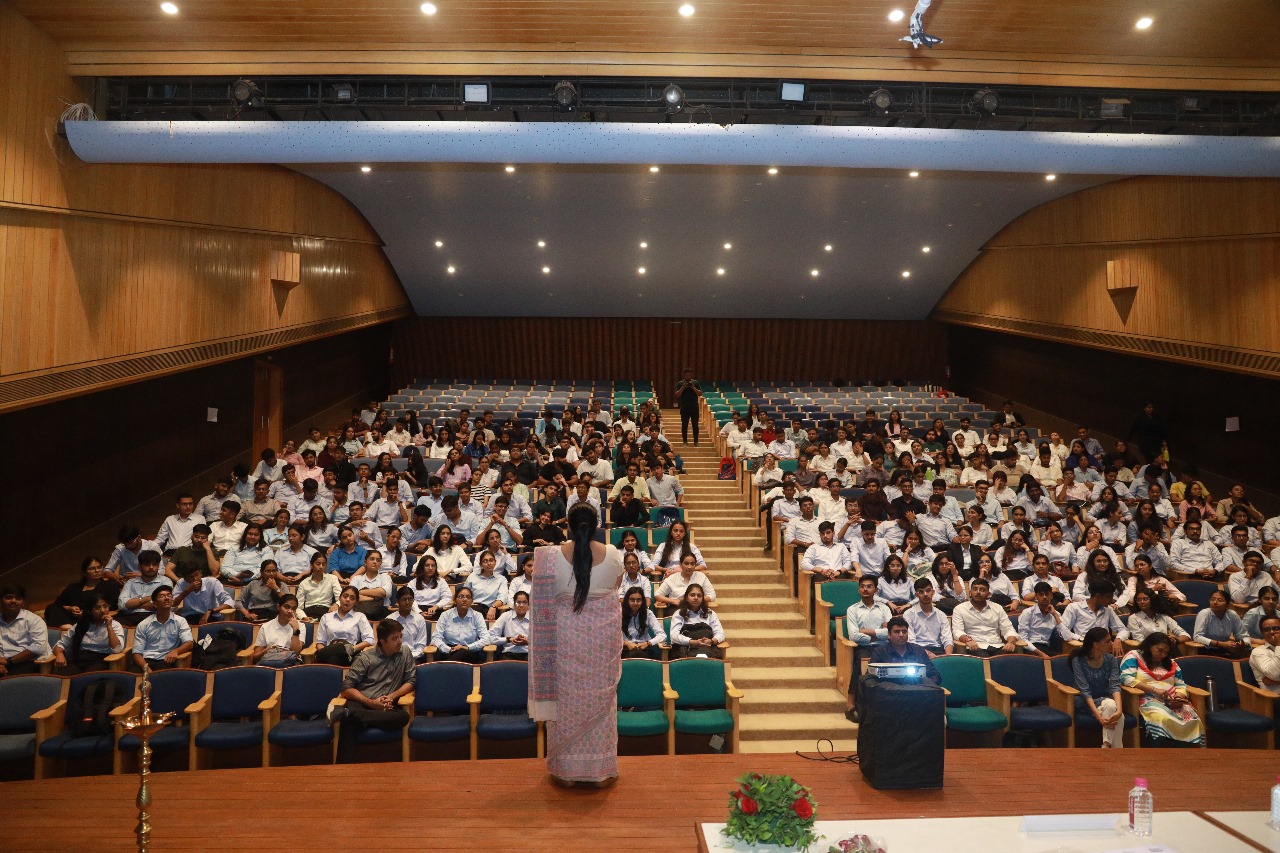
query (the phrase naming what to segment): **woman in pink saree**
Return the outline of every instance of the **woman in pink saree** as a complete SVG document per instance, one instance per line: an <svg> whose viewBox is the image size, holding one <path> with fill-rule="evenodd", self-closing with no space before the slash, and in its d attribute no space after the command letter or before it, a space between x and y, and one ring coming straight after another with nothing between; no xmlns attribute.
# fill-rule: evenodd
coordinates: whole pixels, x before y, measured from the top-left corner
<svg viewBox="0 0 1280 853"><path fill-rule="evenodd" d="M547 722L547 763L554 782L564 786L580 785L606 787L617 777L617 723L616 690L621 671L620 605L617 590L624 568L616 547L593 541L599 518L590 507L579 507L569 514L570 543L536 548L532 586L529 714L536 720Z"/></svg>

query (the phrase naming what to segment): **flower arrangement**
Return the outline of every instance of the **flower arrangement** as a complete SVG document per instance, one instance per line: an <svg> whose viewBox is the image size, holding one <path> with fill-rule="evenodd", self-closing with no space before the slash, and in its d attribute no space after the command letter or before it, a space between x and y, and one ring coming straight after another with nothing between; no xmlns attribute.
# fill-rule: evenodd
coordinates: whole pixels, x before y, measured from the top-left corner
<svg viewBox="0 0 1280 853"><path fill-rule="evenodd" d="M722 834L751 843L763 842L806 851L817 841L813 831L817 805L808 790L789 776L746 774L737 780L738 788L730 793L729 818Z"/></svg>
<svg viewBox="0 0 1280 853"><path fill-rule="evenodd" d="M885 853L883 845L866 835L859 834L839 840L828 848L828 853Z"/></svg>

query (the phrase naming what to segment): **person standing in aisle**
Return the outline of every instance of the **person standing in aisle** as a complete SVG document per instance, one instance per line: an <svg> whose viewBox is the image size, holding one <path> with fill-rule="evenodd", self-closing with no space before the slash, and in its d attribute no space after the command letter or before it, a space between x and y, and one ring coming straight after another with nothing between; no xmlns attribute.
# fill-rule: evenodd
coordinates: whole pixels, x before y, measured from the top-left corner
<svg viewBox="0 0 1280 853"><path fill-rule="evenodd" d="M688 445L689 429L692 425L694 446L698 446L699 430L699 405L702 394L699 384L693 377L693 369L686 367L683 371L683 377L676 387L675 396L679 410L681 421L682 443Z"/></svg>

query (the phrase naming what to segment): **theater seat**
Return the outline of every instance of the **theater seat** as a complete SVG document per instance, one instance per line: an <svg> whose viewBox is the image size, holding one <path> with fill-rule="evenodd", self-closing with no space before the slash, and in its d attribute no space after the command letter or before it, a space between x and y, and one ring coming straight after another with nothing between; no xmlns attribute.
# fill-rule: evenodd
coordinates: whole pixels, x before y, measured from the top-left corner
<svg viewBox="0 0 1280 853"><path fill-rule="evenodd" d="M999 738L1009 727L1009 718L997 709L1007 700L1003 697L1013 695L1011 690L991 680L985 660L964 655L947 655L935 659L934 663L942 678L942 685L948 692L945 712L948 728L956 731L994 735L994 745L998 745Z"/></svg>
<svg viewBox="0 0 1280 853"><path fill-rule="evenodd" d="M32 759L36 752L36 724L31 716L51 706L64 697L69 681L61 677L44 675L20 675L0 679L0 762Z"/></svg>
<svg viewBox="0 0 1280 853"><path fill-rule="evenodd" d="M992 681L1012 690L1012 694L998 693L1001 704L997 710L1008 716L1011 729L1041 733L1057 733L1057 745L1070 747L1074 745L1074 723L1073 704L1076 691L1049 679L1048 661L1037 656L1014 654L1006 654L993 657L986 662Z"/></svg>
<svg viewBox="0 0 1280 853"><path fill-rule="evenodd" d="M674 694L669 695L664 691L663 667L660 662L641 659L630 659L622 661L622 672L617 691L619 737L649 737L667 734L674 715Z"/></svg>
<svg viewBox="0 0 1280 853"><path fill-rule="evenodd" d="M118 730L114 725L109 734L80 737L75 737L67 726L80 715L81 702L85 689L94 681L105 679L116 683L117 706L111 711L113 721L126 706L137 690L138 677L130 673L108 671L82 674L71 678L64 698L32 715L36 728L36 756L35 775L37 779L49 778L57 772L61 761L78 760L112 754Z"/></svg>
<svg viewBox="0 0 1280 853"><path fill-rule="evenodd" d="M413 716L403 732L402 760L410 760L410 741L436 744L469 740L472 726L469 697L475 694L477 703L479 699L476 683L477 669L470 664L454 661L442 661L417 665L414 694L400 698L400 704Z"/></svg>
<svg viewBox="0 0 1280 853"><path fill-rule="evenodd" d="M190 708L193 736L193 769L206 769L212 761L211 752L260 747L264 739L264 726L261 705L274 694L280 671L265 667L244 666L219 670L214 673L212 692Z"/></svg>
<svg viewBox="0 0 1280 853"><path fill-rule="evenodd" d="M283 751L287 749L319 746L334 743L334 728L327 718L326 713L329 703L341 693L344 671L342 667L324 664L309 664L284 669L281 674L280 690L261 704L267 736L263 757L263 767L283 764Z"/></svg>
<svg viewBox="0 0 1280 853"><path fill-rule="evenodd" d="M479 740L513 741L532 737L536 738L536 755L540 758L545 756L544 725L531 719L527 712L528 696L528 664L521 661L498 661L479 665L479 696L471 704L473 720L471 754L473 760L478 758Z"/></svg>
<svg viewBox="0 0 1280 853"><path fill-rule="evenodd" d="M674 702L674 720L668 735L668 752L675 755L675 737L676 733L706 735L724 734L731 753L737 753L740 737L739 702L743 695L731 682L728 662L714 659L688 658L672 662L668 667L669 681L664 690Z"/></svg>
<svg viewBox="0 0 1280 853"><path fill-rule="evenodd" d="M150 678L150 704L153 714L173 713L174 717L170 724L152 736L149 744L154 752L189 751L191 731L187 709L207 694L210 680L209 674L201 670L174 669L151 673ZM117 774L123 772L122 753L137 753L141 747L141 741L135 734L121 730L113 770ZM130 715L141 712L141 697L131 702L126 713Z"/></svg>

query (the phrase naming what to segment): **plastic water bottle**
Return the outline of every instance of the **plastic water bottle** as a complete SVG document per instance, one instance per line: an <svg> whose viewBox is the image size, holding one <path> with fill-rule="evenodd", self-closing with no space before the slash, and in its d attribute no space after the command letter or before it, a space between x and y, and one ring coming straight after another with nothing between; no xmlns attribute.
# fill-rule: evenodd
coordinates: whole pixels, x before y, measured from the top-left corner
<svg viewBox="0 0 1280 853"><path fill-rule="evenodd" d="M1139 777L1134 780L1134 787L1129 793L1128 802L1129 832L1134 835L1141 836L1148 836L1152 835L1153 805L1153 797L1147 786L1147 778ZM1273 791L1273 803L1275 795Z"/></svg>
<svg viewBox="0 0 1280 853"><path fill-rule="evenodd" d="M1280 831L1280 775L1277 778L1277 784L1272 787L1271 792L1271 804L1269 825L1273 829Z"/></svg>

